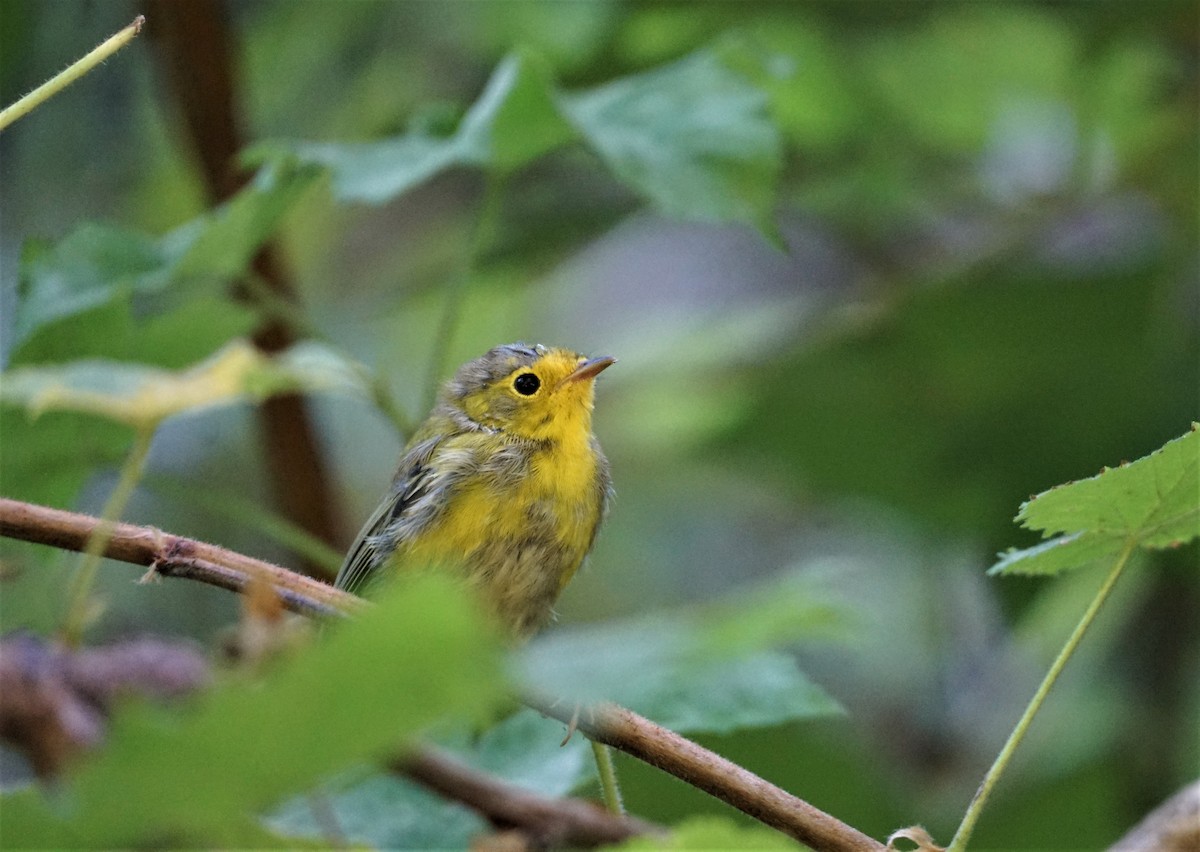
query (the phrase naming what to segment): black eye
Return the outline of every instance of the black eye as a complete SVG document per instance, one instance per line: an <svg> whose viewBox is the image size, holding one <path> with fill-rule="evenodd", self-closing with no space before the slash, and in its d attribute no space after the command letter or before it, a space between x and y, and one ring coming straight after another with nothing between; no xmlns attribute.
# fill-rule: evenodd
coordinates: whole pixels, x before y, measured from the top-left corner
<svg viewBox="0 0 1200 852"><path fill-rule="evenodd" d="M530 396L537 392L541 384L540 380L537 375L530 373L522 373L516 377L513 383L514 389L519 393L526 396Z"/></svg>

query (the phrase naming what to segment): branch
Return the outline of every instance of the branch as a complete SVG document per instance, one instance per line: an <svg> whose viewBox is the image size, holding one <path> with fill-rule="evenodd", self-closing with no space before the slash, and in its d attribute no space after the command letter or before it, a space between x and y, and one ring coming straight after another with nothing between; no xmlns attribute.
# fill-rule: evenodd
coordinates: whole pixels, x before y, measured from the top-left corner
<svg viewBox="0 0 1200 852"><path fill-rule="evenodd" d="M206 543L169 534L147 527L119 523L114 525L102 555L112 559L148 567L157 575L195 580L240 593L254 576L263 577L271 583L288 609L301 615L324 616L346 614L359 608L365 603L355 596L281 567ZM95 517L51 508L0 497L0 536L49 545L62 549L82 552L102 520Z"/></svg>
<svg viewBox="0 0 1200 852"><path fill-rule="evenodd" d="M617 748L708 793L769 826L824 852L878 852L886 847L866 835L726 759L622 707L610 704L595 705L579 713L573 705L556 705L541 700L530 702L542 713L577 727L593 740ZM308 615L347 614L366 604L361 599L320 582L232 551L149 528L124 523L115 525L103 555L113 559L151 567L157 574L187 578L241 592L256 575L270 580L289 610ZM82 550L100 519L0 497L0 535L72 550ZM469 787L468 776L459 774L438 783L469 788L494 808L523 806L536 809L534 799L507 798L498 803L485 796L486 787ZM399 768L408 774L429 772L430 763L411 758ZM421 780L439 790L433 780Z"/></svg>
<svg viewBox="0 0 1200 852"><path fill-rule="evenodd" d="M1186 852L1200 849L1200 780L1185 787L1149 814L1111 847L1107 852L1139 852L1143 850L1154 849L1163 852Z"/></svg>
<svg viewBox="0 0 1200 852"><path fill-rule="evenodd" d="M708 793L767 825L821 852L862 852L884 850L884 845L740 766L625 708L614 704L599 704L581 709L569 704L555 704L535 699L528 702L542 713L577 727L592 740L618 749L666 772Z"/></svg>
<svg viewBox="0 0 1200 852"><path fill-rule="evenodd" d="M635 836L662 832L661 827L627 816L618 816L586 801L578 799L549 799L511 785L469 767L437 749L424 747L392 762L391 768L443 796L467 804L499 828L515 828L531 840L534 848L580 848L620 842Z"/></svg>

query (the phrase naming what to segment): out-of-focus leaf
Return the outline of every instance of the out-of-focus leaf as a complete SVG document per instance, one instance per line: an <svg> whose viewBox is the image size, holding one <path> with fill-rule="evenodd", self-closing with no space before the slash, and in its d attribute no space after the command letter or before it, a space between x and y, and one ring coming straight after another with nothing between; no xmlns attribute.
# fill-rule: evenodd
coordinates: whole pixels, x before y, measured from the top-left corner
<svg viewBox="0 0 1200 852"><path fill-rule="evenodd" d="M793 659L783 654L762 649L804 636L827 637L840 616L826 603L812 600L806 586L787 577L751 594L690 610L630 621L558 631L540 637L518 655L517 665L527 684L542 694L579 702L615 701L678 731L727 731L840 712L837 703L800 673ZM758 620L767 597L773 600L764 621Z"/></svg>
<svg viewBox="0 0 1200 852"><path fill-rule="evenodd" d="M364 395L362 376L345 359L328 349L309 343L273 357L267 356L245 341L235 341L202 363L183 371L170 371L143 365L103 361L78 361L56 367L20 367L5 374L0 393L0 403L24 407L34 418L48 411L71 411L91 414L131 426L152 425L177 414L295 391L337 391Z"/></svg>
<svg viewBox="0 0 1200 852"><path fill-rule="evenodd" d="M560 98L567 115L616 176L667 215L688 220L751 222L772 231L769 218L774 198L775 182L781 166L781 145L778 131L768 118L767 99L761 90L733 71L711 52L701 52L666 67L615 81L583 93Z"/></svg>
<svg viewBox="0 0 1200 852"><path fill-rule="evenodd" d="M72 413L48 413L34 422L25 411L0 404L0 492L6 497L54 506L68 506L96 467L118 464L127 454L135 434L126 426ZM0 377L0 389L7 383L7 377Z"/></svg>
<svg viewBox="0 0 1200 852"><path fill-rule="evenodd" d="M500 63L482 94L450 136L435 137L421 131L374 143L357 144L280 142L261 143L246 154L251 163L293 158L331 169L335 196L343 200L384 203L450 167L471 166L504 175L577 138L595 150L616 176L666 214L695 221L749 221L773 233L770 216L781 159L780 136L768 117L766 96L748 80L731 70L713 52L702 52L665 68L625 78L579 94L558 94L543 64L527 55L511 55Z"/></svg>
<svg viewBox="0 0 1200 852"><path fill-rule="evenodd" d="M604 847L613 850L692 850L762 850L766 852L773 850L798 850L807 848L777 832L760 826L742 826L725 817L694 817L673 827L669 837L636 838L616 846Z"/></svg>
<svg viewBox="0 0 1200 852"><path fill-rule="evenodd" d="M444 799L408 779L392 774L375 773L337 790L335 781L316 792L303 795L290 800L264 820L271 829L290 838L302 838L330 844L325 827L313 809L314 796L322 798L319 807L331 808L341 837L352 844L360 844L379 849L466 849L473 837L487 831L488 823L475 812L464 805Z"/></svg>
<svg viewBox="0 0 1200 852"><path fill-rule="evenodd" d="M453 135L438 138L421 129L375 143L354 143L265 142L246 152L247 161L259 163L293 157L301 162L323 166L331 170L334 195L341 200L379 204L393 199L447 169L459 166L473 166L504 175L569 140L574 134L553 103L551 82L543 65L532 57L516 54L506 57L496 69L480 97L463 118Z"/></svg>
<svg viewBox="0 0 1200 852"><path fill-rule="evenodd" d="M467 846L472 838L486 829L485 821L465 806L444 800L406 779L389 774L374 774L339 788L336 779L317 794L326 798L348 840L358 843L368 843L379 848L439 848ZM583 737L576 736L563 746L563 724L525 708L467 743L446 746L466 763L513 784L548 797L564 796L596 774L589 746ZM266 821L277 830L290 836L320 838L323 829L312 813L311 795L292 800Z"/></svg>
<svg viewBox="0 0 1200 852"><path fill-rule="evenodd" d="M1200 425L1194 424L1190 433L1135 461L1090 478L1053 488L1024 502L1017 517L1024 527L1053 534L1065 531L1069 533L1028 550L1007 553L990 573L1052 574L1116 558L1128 546L1150 549L1180 546L1200 536Z"/></svg>
<svg viewBox="0 0 1200 852"><path fill-rule="evenodd" d="M467 160L490 171L506 174L569 141L577 134L559 112L553 100L553 85L544 63L534 57L519 54L506 57L497 67L484 92L464 117L457 135Z"/></svg>
<svg viewBox="0 0 1200 852"><path fill-rule="evenodd" d="M398 584L379 597L377 605L266 677L263 683L232 682L202 698L190 712L171 715L139 704L118 715L108 746L65 784L71 806L63 809L34 789L8 797L5 802L5 843L29 847L174 845L237 846L250 842L254 812L343 768L396 747L436 719L451 715L470 720L492 706L499 696L499 659L484 629L487 619L467 603L458 584L427 578L411 584Z"/></svg>
<svg viewBox="0 0 1200 852"><path fill-rule="evenodd" d="M455 749L461 758L473 766L526 789L550 797L565 796L585 781L595 777L595 766L585 738L576 736L563 745L563 724L530 709L522 709L485 732L471 747Z"/></svg>
<svg viewBox="0 0 1200 852"><path fill-rule="evenodd" d="M316 170L281 167L262 170L253 183L224 204L161 237L88 223L55 245L28 253L21 271L21 285L14 326L14 350L19 356L22 344L38 333L54 335L60 322L113 302L130 303L134 298L185 286L222 286L242 272L260 245L274 233L282 218L317 175ZM107 348L89 354L114 355ZM69 338L63 341L69 346L74 342Z"/></svg>

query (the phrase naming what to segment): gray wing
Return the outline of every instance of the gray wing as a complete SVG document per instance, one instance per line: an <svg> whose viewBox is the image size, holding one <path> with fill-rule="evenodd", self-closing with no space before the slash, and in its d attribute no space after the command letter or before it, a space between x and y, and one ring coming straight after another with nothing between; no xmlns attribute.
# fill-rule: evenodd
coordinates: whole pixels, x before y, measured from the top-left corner
<svg viewBox="0 0 1200 852"><path fill-rule="evenodd" d="M436 478L430 461L445 438L438 436L412 446L402 459L390 490L363 526L349 550L335 580L335 587L357 594L367 587L391 554L415 525L404 520L419 520L423 524L431 520L436 508L427 498L435 489L431 487Z"/></svg>

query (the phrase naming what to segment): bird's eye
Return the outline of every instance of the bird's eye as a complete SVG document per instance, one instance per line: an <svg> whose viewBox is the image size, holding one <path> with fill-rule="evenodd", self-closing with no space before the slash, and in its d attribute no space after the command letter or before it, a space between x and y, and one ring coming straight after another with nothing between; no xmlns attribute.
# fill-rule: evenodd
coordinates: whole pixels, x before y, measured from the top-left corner
<svg viewBox="0 0 1200 852"><path fill-rule="evenodd" d="M541 383L540 379L533 373L527 372L519 375L514 379L513 386L516 391L522 395L530 396L536 393L540 387Z"/></svg>

